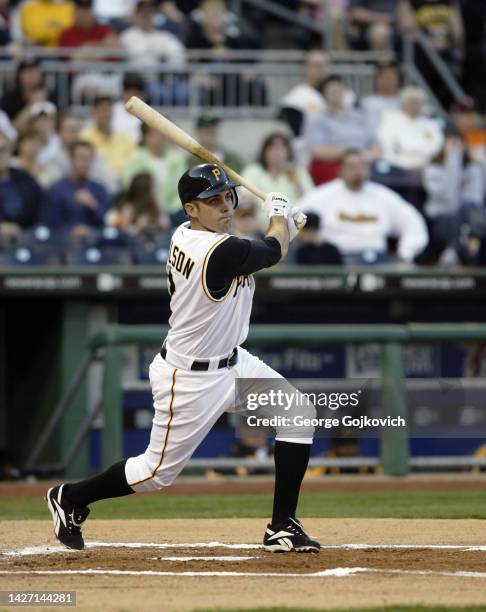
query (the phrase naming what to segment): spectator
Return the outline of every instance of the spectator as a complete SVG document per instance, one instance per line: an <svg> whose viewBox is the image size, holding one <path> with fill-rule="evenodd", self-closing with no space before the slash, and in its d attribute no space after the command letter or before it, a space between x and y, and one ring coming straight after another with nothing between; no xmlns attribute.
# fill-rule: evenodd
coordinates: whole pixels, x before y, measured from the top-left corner
<svg viewBox="0 0 486 612"><path fill-rule="evenodd" d="M186 43L187 49L204 49L212 51L212 61L215 63L227 60L224 55L226 50L259 48L258 40L252 38L246 34L235 15L226 10L226 4L224 0L202 0L197 10L192 12ZM266 90L264 82L254 74L251 69L240 70L238 74L233 73L211 74L208 67L196 74L195 83L198 87L201 106L227 105L236 106L242 105L259 106L266 105Z"/></svg>
<svg viewBox="0 0 486 612"><path fill-rule="evenodd" d="M369 181L368 167L362 152L351 149L343 154L341 169L341 177L308 193L299 203L302 210L314 212L320 216L323 224L320 231L320 238L335 245L346 258L359 257L369 261L387 256L387 237L398 236L397 256L401 261L411 262L426 247L428 240L427 228L422 216L416 209L397 194L386 187Z"/></svg>
<svg viewBox="0 0 486 612"><path fill-rule="evenodd" d="M129 23L137 2L137 0L94 0L94 11L97 19L103 23L109 23L119 32L128 27Z"/></svg>
<svg viewBox="0 0 486 612"><path fill-rule="evenodd" d="M322 90L327 106L326 110L315 117L309 119L305 127L304 137L311 160L310 173L316 185L333 179L338 175L340 161L343 153L347 148L354 147L361 149L367 149L370 156L375 159L378 155L378 150L372 134L367 126L362 111L346 108L342 80L337 76L329 76L322 85Z"/></svg>
<svg viewBox="0 0 486 612"><path fill-rule="evenodd" d="M108 214L108 223L132 235L144 235L156 233L170 228L170 220L166 212L162 210L158 204L155 192L155 183L153 175L147 172L143 172L134 176L119 201L115 210Z"/></svg>
<svg viewBox="0 0 486 612"><path fill-rule="evenodd" d="M354 49L361 50L383 51L388 50L392 47L394 36L394 29L396 17L396 4L395 0L350 0L348 11L350 26L349 36L351 45Z"/></svg>
<svg viewBox="0 0 486 612"><path fill-rule="evenodd" d="M121 42L130 59L137 62L137 66L142 65L156 65L161 59L176 67L185 64L185 51L184 47L178 38L168 32L160 31L155 29L154 21L156 12L156 4L151 0L138 0L133 17L134 25L121 33Z"/></svg>
<svg viewBox="0 0 486 612"><path fill-rule="evenodd" d="M83 141L76 141L70 149L70 159L71 163L69 174L53 184L49 191L49 208L47 214L48 224L53 228L67 230L78 236L86 232L87 228L99 227L103 226L104 217L109 207L110 201L108 196L102 185L89 179L91 167L94 157L94 149L90 143Z"/></svg>
<svg viewBox="0 0 486 612"><path fill-rule="evenodd" d="M165 137L157 130L142 124L142 140L140 145L129 158L123 176L123 182L126 189L139 173L148 173L153 179L155 186L155 199L160 210L168 212L175 216L175 223L179 218L181 223L183 219L180 214L181 208L177 190L177 178L188 168L183 154L169 146Z"/></svg>
<svg viewBox="0 0 486 612"><path fill-rule="evenodd" d="M69 151L72 145L79 140L82 126L81 120L75 115L69 112L62 115L59 120L59 129L60 147L45 159L45 164L53 175L49 179L49 185L67 175L71 164ZM103 158L99 154L95 152L94 162L91 166L89 179L102 184L105 189L110 195L114 195L119 189L119 182Z"/></svg>
<svg viewBox="0 0 486 612"><path fill-rule="evenodd" d="M19 236L22 230L33 227L40 221L44 199L44 192L34 178L24 170L12 167L11 160L11 144L7 137L0 133L0 240L8 242L14 240Z"/></svg>
<svg viewBox="0 0 486 612"><path fill-rule="evenodd" d="M256 163L249 164L243 171L243 177L266 193L273 191L279 191L288 196L290 200L294 202L312 189L313 185L311 178L306 170L293 164L293 155L289 140L285 134L278 132L272 132L264 139ZM268 225L268 218L266 218L261 206L259 209L261 229L265 229ZM252 196L247 192L242 195L242 200L252 200Z"/></svg>
<svg viewBox="0 0 486 612"><path fill-rule="evenodd" d="M227 11L225 0L201 0L197 10L192 12L186 42L187 49L211 49L215 50L230 49L246 49L257 48L259 45L257 41L246 34L241 24L233 13Z"/></svg>
<svg viewBox="0 0 486 612"><path fill-rule="evenodd" d="M474 99L470 98L466 98L453 104L451 108L451 112L455 125L463 137L467 145L470 157L475 160L479 160L486 164L486 130L481 115L479 114L477 105Z"/></svg>
<svg viewBox="0 0 486 612"><path fill-rule="evenodd" d="M125 104L133 95L145 100L145 85L144 80L138 73L126 73L123 78L123 84L122 99L115 102L113 108L113 113L112 124L115 132L122 132L130 136L137 143L140 139L142 122L126 110Z"/></svg>
<svg viewBox="0 0 486 612"><path fill-rule="evenodd" d="M50 101L35 102L31 107L29 113L29 128L37 133L41 139L42 143L42 147L39 153L38 160L39 164L45 164L47 159L56 153L61 148L60 139L56 131L56 127L57 107Z"/></svg>
<svg viewBox="0 0 486 612"><path fill-rule="evenodd" d="M400 99L399 95L400 83L400 74L398 65L394 62L379 65L375 74L374 87L374 93L363 97L360 105L365 114L367 123L372 133L376 136L381 122L385 113L389 110L394 110L400 108Z"/></svg>
<svg viewBox="0 0 486 612"><path fill-rule="evenodd" d="M329 59L326 53L317 48L306 53L304 64L304 82L300 83L291 89L281 100L279 117L288 122L295 136L301 135L303 125L309 118L317 115L325 110L326 103L320 89L323 82L329 75ZM355 103L355 94L350 90L345 90L345 104L350 107Z"/></svg>
<svg viewBox="0 0 486 612"><path fill-rule="evenodd" d="M378 129L378 139L383 151L383 159L391 165L404 170L415 170L420 169L430 162L439 152L443 143L443 135L437 121L424 116L423 109L426 100L425 93L417 87L410 86L402 89L400 93L400 109L387 111Z"/></svg>
<svg viewBox="0 0 486 612"><path fill-rule="evenodd" d="M430 43L459 78L462 70L462 62L464 55L464 28L458 0L399 0L398 8L399 26L402 31L412 30L419 28L423 31ZM448 89L427 56L420 47L417 47L415 56L418 67L437 97L447 108L452 100Z"/></svg>
<svg viewBox="0 0 486 612"><path fill-rule="evenodd" d="M43 138L37 131L29 131L20 135L17 142L17 156L13 161L14 167L19 168L27 172L36 179L41 186L45 188L51 184L55 175L51 167L45 165L39 162L39 155L43 147Z"/></svg>
<svg viewBox="0 0 486 612"><path fill-rule="evenodd" d="M217 157L224 163L229 166L237 172L241 172L246 163L243 157L236 151L222 146L220 140L220 133L221 119L210 112L204 112L196 119L196 140ZM186 161L188 167L199 164L201 159L190 155Z"/></svg>
<svg viewBox="0 0 486 612"><path fill-rule="evenodd" d="M295 260L298 265L342 265L343 261L342 255L336 247L330 243L322 242L320 235L320 216L314 213L308 211L306 225L297 235L298 246L295 255Z"/></svg>
<svg viewBox="0 0 486 612"><path fill-rule="evenodd" d="M58 42L61 32L72 25L74 20L74 7L72 2L62 0L58 1L52 0L26 0L28 1L21 5L19 14L21 31L25 42L35 45L44 46L55 46Z"/></svg>
<svg viewBox="0 0 486 612"><path fill-rule="evenodd" d="M29 119L29 114L31 105L38 101L43 101L47 99L47 92L44 86L43 80L43 74L38 60L34 58L26 58L19 63L16 71L14 88L5 92L0 102L0 108L6 113L16 130L24 130Z"/></svg>
<svg viewBox="0 0 486 612"><path fill-rule="evenodd" d="M61 34L58 43L60 47L76 48L78 50L71 55L71 60L76 61L91 61L102 58L100 54L92 51L107 48L112 49L118 47L119 43L117 34L110 25L98 23L96 20L93 8L93 0L74 0L75 7L74 18L74 24L70 27L66 28Z"/></svg>
<svg viewBox="0 0 486 612"><path fill-rule="evenodd" d="M93 120L92 124L83 130L81 134L82 139L86 140L92 144L94 148L105 161L113 173L120 179L128 158L134 150L136 146L135 142L129 135L119 132L114 131L112 125L113 101L109 96L101 94L96 97L93 104L92 111Z"/></svg>
<svg viewBox="0 0 486 612"><path fill-rule="evenodd" d="M443 148L437 157L424 169L423 178L427 196L424 211L429 223L431 239L428 252L435 259L431 263L436 263L437 259L447 247L456 248L458 244L460 228L467 209L472 206L479 207L484 207L485 183L483 169L480 163L472 161L467 152L466 144L460 135L454 133L446 136Z"/></svg>
<svg viewBox="0 0 486 612"><path fill-rule="evenodd" d="M163 0L159 7L160 11L157 17L156 25L157 29L161 29L169 32L177 36L180 40L184 40L187 32L187 22L184 13L177 7L177 3L173 0Z"/></svg>

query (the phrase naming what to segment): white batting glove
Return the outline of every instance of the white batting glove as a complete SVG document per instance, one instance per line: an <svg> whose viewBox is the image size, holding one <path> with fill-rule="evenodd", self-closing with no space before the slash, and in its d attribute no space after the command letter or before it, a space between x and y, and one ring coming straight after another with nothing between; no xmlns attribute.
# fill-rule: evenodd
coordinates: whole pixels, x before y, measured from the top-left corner
<svg viewBox="0 0 486 612"><path fill-rule="evenodd" d="M276 192L270 192L264 202L264 208L267 214L270 219L275 216L281 216L287 218L290 213L290 201L284 194Z"/></svg>
<svg viewBox="0 0 486 612"><path fill-rule="evenodd" d="M290 242L296 237L298 233L305 225L307 220L307 216L303 213L299 207L295 206L291 208L290 213L287 218L288 230L289 228Z"/></svg>

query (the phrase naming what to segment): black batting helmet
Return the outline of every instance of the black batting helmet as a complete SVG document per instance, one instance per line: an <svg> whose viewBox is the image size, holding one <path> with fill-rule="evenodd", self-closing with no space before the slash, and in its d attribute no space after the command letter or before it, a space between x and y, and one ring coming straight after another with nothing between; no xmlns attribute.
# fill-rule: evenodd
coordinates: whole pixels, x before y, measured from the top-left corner
<svg viewBox="0 0 486 612"><path fill-rule="evenodd" d="M191 168L183 174L178 183L178 192L182 205L197 199L205 199L223 192L228 189L231 189L233 194L234 208L238 206L238 197L235 188L239 185L230 180L223 168L215 164L206 163L195 166Z"/></svg>

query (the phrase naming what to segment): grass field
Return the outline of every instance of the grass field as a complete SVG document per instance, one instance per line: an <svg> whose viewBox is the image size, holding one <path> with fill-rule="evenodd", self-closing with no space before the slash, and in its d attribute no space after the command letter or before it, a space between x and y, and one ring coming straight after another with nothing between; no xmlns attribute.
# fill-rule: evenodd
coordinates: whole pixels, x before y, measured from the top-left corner
<svg viewBox="0 0 486 612"><path fill-rule="evenodd" d="M299 507L299 517L335 518L467 518L486 519L486 490L472 491L442 491L326 492L304 492L301 496ZM133 496L98 502L93 508L93 515L100 519L150 518L260 518L267 517L272 506L272 495L265 494L201 495L197 496L152 494L143 496ZM25 498L0 498L0 519L6 520L23 519L50 519L45 503L41 497Z"/></svg>
<svg viewBox="0 0 486 612"><path fill-rule="evenodd" d="M43 495L44 484L0 487L0 550L25 550L26 557L0 557L0 590L75 590L79 595L78 609L89 612L107 611L222 612L412 612L486 612L486 541L483 521L486 517L486 481L478 476L474 482L466 476L448 481L421 479L374 480L346 482L344 491L331 479L301 493L298 516L304 519L306 528L324 544L320 555L295 560L293 556L267 555L253 548L259 541L272 508L272 484L256 493L251 480L236 487L234 482L201 485L200 481L185 481L181 489L101 501L94 505L84 533L92 547L80 553L48 551L56 543ZM228 544L230 549L217 548Z"/></svg>

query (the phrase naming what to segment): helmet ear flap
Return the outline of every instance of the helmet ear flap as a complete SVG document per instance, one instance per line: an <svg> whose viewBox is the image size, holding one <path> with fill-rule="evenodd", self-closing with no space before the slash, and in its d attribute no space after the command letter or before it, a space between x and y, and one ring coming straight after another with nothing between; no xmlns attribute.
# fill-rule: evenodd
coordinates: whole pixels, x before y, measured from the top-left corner
<svg viewBox="0 0 486 612"><path fill-rule="evenodd" d="M233 208L235 209L238 207L239 201L238 195L235 187L234 186L231 190L233 195Z"/></svg>

